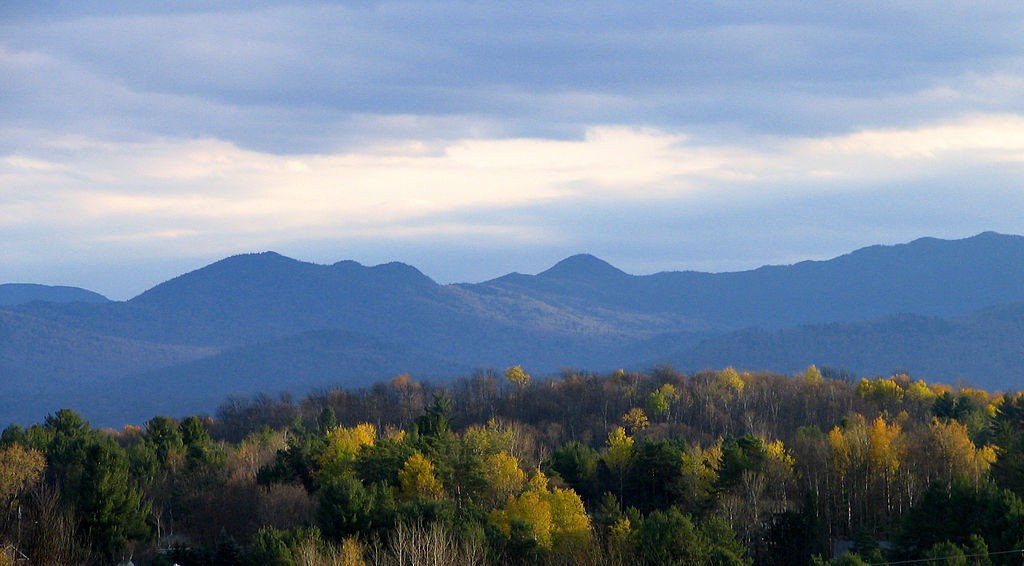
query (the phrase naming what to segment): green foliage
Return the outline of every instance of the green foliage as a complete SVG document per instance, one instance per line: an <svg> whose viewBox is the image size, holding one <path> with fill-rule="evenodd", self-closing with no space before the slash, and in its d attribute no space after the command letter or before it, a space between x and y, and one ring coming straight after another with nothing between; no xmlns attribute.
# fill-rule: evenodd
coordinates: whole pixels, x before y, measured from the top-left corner
<svg viewBox="0 0 1024 566"><path fill-rule="evenodd" d="M367 484L381 483L398 486L398 474L409 457L415 453L415 449L406 442L385 438L378 441L372 445L363 447L356 456L353 468L358 478Z"/></svg>
<svg viewBox="0 0 1024 566"><path fill-rule="evenodd" d="M442 395L435 395L432 402L415 422L414 429L417 437L428 446L432 446L446 438L450 433L450 418L452 407L452 398Z"/></svg>
<svg viewBox="0 0 1024 566"><path fill-rule="evenodd" d="M663 509L680 503L685 490L682 463L682 451L676 442L668 441L659 441L645 440L634 446L632 458L625 480L624 501L626 505L637 507L642 512L648 512L657 509Z"/></svg>
<svg viewBox="0 0 1024 566"><path fill-rule="evenodd" d="M948 542L961 546L978 546L982 543L991 548L1002 549L1017 548L1024 539L1024 502L1011 491L1000 489L993 484L987 483L979 488L966 481L958 480L949 487L936 483L926 491L919 502L907 513L900 530L899 541L907 556L915 556L939 544ZM972 537L980 537L980 542Z"/></svg>
<svg viewBox="0 0 1024 566"><path fill-rule="evenodd" d="M726 523L716 519L706 521L700 527L696 526L690 516L685 515L674 507L663 511L654 511L643 519L636 535L637 552L641 560L648 564L688 566L693 565L721 565L740 566L750 564L749 560L744 558L744 549Z"/></svg>
<svg viewBox="0 0 1024 566"><path fill-rule="evenodd" d="M597 478L597 472L599 456L597 451L578 442L571 442L560 447L553 452L547 463L547 471L557 475L570 487L586 499L596 497L598 489Z"/></svg>
<svg viewBox="0 0 1024 566"><path fill-rule="evenodd" d="M722 459L718 474L717 488L722 489L734 486L738 484L745 471L758 472L763 471L767 457L767 451L762 440L750 434L739 437L732 437L726 438L722 446Z"/></svg>
<svg viewBox="0 0 1024 566"><path fill-rule="evenodd" d="M96 553L109 559L117 557L130 541L148 539L152 532L146 520L149 513L149 504L143 504L141 493L132 486L129 480L127 455L111 440L105 439L90 444L86 450L81 477L75 501L82 528L88 534L90 546Z"/></svg>
<svg viewBox="0 0 1024 566"><path fill-rule="evenodd" d="M272 528L264 527L259 530L252 543L245 553L244 562L249 566L296 566L284 532Z"/></svg>
<svg viewBox="0 0 1024 566"><path fill-rule="evenodd" d="M161 466L168 466L174 457L182 452L185 447L185 441L183 437L183 431L173 419L165 416L157 416L146 423L144 437L145 443L152 447Z"/></svg>
<svg viewBox="0 0 1024 566"><path fill-rule="evenodd" d="M333 540L340 540L346 536L370 533L385 529L394 524L396 508L393 489L377 483L367 487L355 477L346 475L333 478L319 490L319 505L317 513L317 522L324 535Z"/></svg>

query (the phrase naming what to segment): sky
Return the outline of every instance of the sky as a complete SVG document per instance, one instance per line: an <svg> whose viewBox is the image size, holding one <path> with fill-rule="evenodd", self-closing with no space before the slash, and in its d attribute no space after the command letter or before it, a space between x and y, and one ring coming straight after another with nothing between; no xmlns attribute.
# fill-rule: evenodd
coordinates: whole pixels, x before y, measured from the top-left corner
<svg viewBox="0 0 1024 566"><path fill-rule="evenodd" d="M441 283L483 281L509 272L536 273L575 253L592 253L635 275L670 270L730 271L834 257L867 245L904 243L920 237L963 238L983 231L1024 234L1024 2L823 2L815 0L747 2L517 2L504 0L391 2L16 1L0 3L0 281L83 286L122 301L174 276L237 253L271 250L305 261L328 264L349 259L370 265L402 260Z"/></svg>

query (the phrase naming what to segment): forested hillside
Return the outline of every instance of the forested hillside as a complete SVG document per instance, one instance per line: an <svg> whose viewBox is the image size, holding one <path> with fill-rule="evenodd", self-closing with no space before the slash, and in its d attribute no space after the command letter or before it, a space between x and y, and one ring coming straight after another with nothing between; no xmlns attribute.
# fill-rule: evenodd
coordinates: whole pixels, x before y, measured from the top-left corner
<svg viewBox="0 0 1024 566"><path fill-rule="evenodd" d="M1024 538L1024 395L941 385L901 375L857 380L812 367L793 375L723 369L684 375L666 367L643 373L620 371L602 375L567 371L555 379L535 379L515 365L502 374L482 373L441 386L414 381L405 374L364 389L324 390L301 400L263 395L225 400L214 416L152 417L141 427L97 430L70 408L29 427L9 426L0 436L0 539L8 560L23 556L43 564L111 564L130 556L139 565L444 564L587 564L708 565L856 564L937 558L956 564L1018 564Z"/></svg>

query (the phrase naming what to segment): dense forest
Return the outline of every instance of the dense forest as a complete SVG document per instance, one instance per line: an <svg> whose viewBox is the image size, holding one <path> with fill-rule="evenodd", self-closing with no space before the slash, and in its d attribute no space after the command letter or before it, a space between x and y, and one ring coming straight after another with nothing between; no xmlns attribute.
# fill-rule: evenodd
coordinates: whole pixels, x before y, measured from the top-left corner
<svg viewBox="0 0 1024 566"><path fill-rule="evenodd" d="M904 375L858 380L813 366L797 376L729 369L685 375L665 366L643 373L590 374L566 370L558 377L537 381L516 365L503 373L484 372L442 385L418 382L405 374L367 389L322 391L298 401L285 394L228 399L213 416L154 417L141 426L96 430L74 410L62 409L32 427L8 426L0 439L0 565L26 559L35 564L96 564L211 565L602 564L695 565L856 564L931 559L944 564L1019 564L1024 539L1024 395L933 384Z"/></svg>

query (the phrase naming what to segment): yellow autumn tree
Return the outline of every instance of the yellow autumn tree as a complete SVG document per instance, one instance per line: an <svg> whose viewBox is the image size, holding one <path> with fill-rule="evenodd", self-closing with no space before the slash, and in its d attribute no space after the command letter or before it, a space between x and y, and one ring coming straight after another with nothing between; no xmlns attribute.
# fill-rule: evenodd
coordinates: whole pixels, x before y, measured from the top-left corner
<svg viewBox="0 0 1024 566"><path fill-rule="evenodd" d="M745 383L736 369L730 366L716 373L712 382L715 389L723 393L733 394L740 393L745 389Z"/></svg>
<svg viewBox="0 0 1024 566"><path fill-rule="evenodd" d="M978 447L971 441L967 425L954 420L942 420L933 418L929 427L928 456L927 461L937 467L932 470L933 480L939 480L950 486L955 478L963 477L978 485L996 458L995 450L990 446Z"/></svg>
<svg viewBox="0 0 1024 566"><path fill-rule="evenodd" d="M511 525L513 521L520 521L529 526L532 537L540 548L554 549L588 540L590 536L590 523L581 499L573 490L560 488L548 489L547 478L537 469L530 478L523 492L514 497L510 497L503 508L492 511L489 516L491 522L507 536L511 535Z"/></svg>
<svg viewBox="0 0 1024 566"><path fill-rule="evenodd" d="M351 467L360 449L365 446L371 446L376 442L377 430L374 425L367 423L362 423L353 427L335 427L327 433L327 445L319 459L322 474L326 474L330 477L351 472Z"/></svg>
<svg viewBox="0 0 1024 566"><path fill-rule="evenodd" d="M863 501L867 495L869 480L867 468L868 449L867 428L866 421L862 415L855 413L848 417L845 427L834 427L828 434L830 472L836 489L832 490L832 503L837 517L841 517L848 532L854 532L854 524L862 520L863 510Z"/></svg>
<svg viewBox="0 0 1024 566"><path fill-rule="evenodd" d="M624 427L616 427L610 432L606 443L607 447L601 457L605 464L619 482L619 495L621 499L626 474L630 463L632 459L632 452L634 444L634 439L627 435Z"/></svg>
<svg viewBox="0 0 1024 566"><path fill-rule="evenodd" d="M885 517L890 516L894 510L894 493L897 474L903 464L903 460L906 448L902 433L902 428L897 422L889 423L880 416L873 420L867 431L868 443L868 468L870 476L879 487L881 498L885 504Z"/></svg>
<svg viewBox="0 0 1024 566"><path fill-rule="evenodd" d="M521 490L526 480L526 474L520 469L517 459L504 451L485 457L483 464L483 471L491 501L495 503L502 501Z"/></svg>
<svg viewBox="0 0 1024 566"><path fill-rule="evenodd" d="M528 386L532 380L530 374L526 373L521 366L517 365L508 368L504 373L504 377L518 389L522 389Z"/></svg>
<svg viewBox="0 0 1024 566"><path fill-rule="evenodd" d="M647 428L649 424L649 420L643 409L638 407L633 407L623 415L622 420L625 427L627 427L630 433L634 434Z"/></svg>
<svg viewBox="0 0 1024 566"><path fill-rule="evenodd" d="M804 377L804 381L809 384L819 384L823 381L823 377L821 372L816 366L812 364L806 370Z"/></svg>
<svg viewBox="0 0 1024 566"><path fill-rule="evenodd" d="M432 500L439 500L445 495L441 482L436 478L434 464L426 457L417 451L407 459L398 475L401 496L403 500L410 501L419 499Z"/></svg>
<svg viewBox="0 0 1024 566"><path fill-rule="evenodd" d="M473 453L479 456L489 456L503 451L516 455L518 446L522 445L524 441L522 432L514 425L501 422L495 419L491 419L484 425L475 424L468 427L462 434L463 444Z"/></svg>
<svg viewBox="0 0 1024 566"><path fill-rule="evenodd" d="M13 443L0 450L0 505L3 505L0 512L5 512L10 508L11 504L41 480L43 472L46 466L46 459L42 453L34 449L25 448L17 443Z"/></svg>

